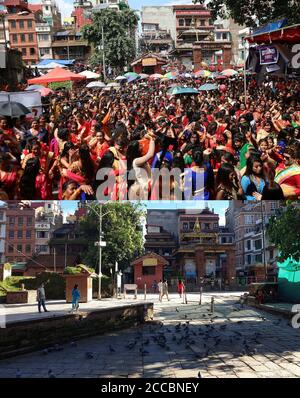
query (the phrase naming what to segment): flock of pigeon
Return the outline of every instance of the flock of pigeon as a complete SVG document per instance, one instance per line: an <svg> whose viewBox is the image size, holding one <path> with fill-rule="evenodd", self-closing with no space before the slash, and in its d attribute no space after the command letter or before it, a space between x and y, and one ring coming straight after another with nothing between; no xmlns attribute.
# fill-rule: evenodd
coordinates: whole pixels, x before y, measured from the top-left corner
<svg viewBox="0 0 300 398"><path fill-rule="evenodd" d="M171 351L175 352L185 350L196 360L208 360L213 359L217 351L226 351L236 357L255 355L263 344L263 340L266 336L259 331L249 329L246 321L232 321L229 316L224 318L221 322L217 321L217 317L214 313L210 313L210 309L198 315L203 319L194 323L190 316L176 307L174 311L178 313L177 320L165 322L159 321L154 321L147 323L137 330L136 335L129 341L125 344L124 349L129 353L143 356L150 355L154 344L167 353ZM45 355L64 350L63 346L57 344L52 347L46 348L41 351L41 355ZM88 351L83 354L86 360L96 359L96 353ZM115 348L110 344L105 348L109 354L113 354L121 348ZM71 341L68 348L76 348L80 342ZM272 323L277 327L284 322L281 318ZM48 375L49 378L55 378L53 371L49 368ZM17 369L16 378L21 378L22 376L20 369ZM260 320L264 322L268 320L264 316L259 316ZM233 311L240 311L242 308L233 307ZM202 378L200 370L196 377Z"/></svg>

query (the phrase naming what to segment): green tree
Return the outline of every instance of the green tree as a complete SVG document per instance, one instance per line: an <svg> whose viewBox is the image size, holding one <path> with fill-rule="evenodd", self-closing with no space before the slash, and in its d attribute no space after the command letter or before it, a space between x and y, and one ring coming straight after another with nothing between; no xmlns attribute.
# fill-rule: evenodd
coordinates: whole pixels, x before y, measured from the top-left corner
<svg viewBox="0 0 300 398"><path fill-rule="evenodd" d="M82 26L82 33L84 38L94 45L95 49L95 53L90 61L102 61L102 50L97 49L102 43L102 28L103 26L104 38L104 48L107 65L117 68L122 68L135 58L136 49L135 42L135 31L138 25L139 18L133 9L132 11L126 4L122 4L119 11L111 8L104 9L93 13L93 23Z"/></svg>
<svg viewBox="0 0 300 398"><path fill-rule="evenodd" d="M267 234L270 240L276 247L279 251L279 258L281 261L286 259L292 256L296 261L300 261L300 209L292 204L288 204L287 207L283 207L281 212L277 216L273 216L270 220L269 224L267 228Z"/></svg>
<svg viewBox="0 0 300 398"><path fill-rule="evenodd" d="M223 18L228 18L230 17L234 19L236 23L250 27L255 27L274 21L285 18L287 18L290 25L291 24L300 23L300 4L299 0L270 0L262 2L261 0L209 0L206 4L211 11L214 19L218 17ZM193 0L193 4L204 4L206 0Z"/></svg>
<svg viewBox="0 0 300 398"><path fill-rule="evenodd" d="M119 264L119 269L124 269L129 265L131 260L142 253L143 249L143 241L142 224L145 213L141 205L128 203L123 204L115 202L106 204L103 208L102 228L106 247L102 249L102 270L108 274L110 266L114 266L116 260ZM86 217L81 220L80 225L80 229L88 242L88 248L87 252L83 258L85 264L98 270L99 256L99 249L95 246L95 242L98 241L99 233L99 219L96 214L99 214L99 204L92 204L93 209L89 209Z"/></svg>

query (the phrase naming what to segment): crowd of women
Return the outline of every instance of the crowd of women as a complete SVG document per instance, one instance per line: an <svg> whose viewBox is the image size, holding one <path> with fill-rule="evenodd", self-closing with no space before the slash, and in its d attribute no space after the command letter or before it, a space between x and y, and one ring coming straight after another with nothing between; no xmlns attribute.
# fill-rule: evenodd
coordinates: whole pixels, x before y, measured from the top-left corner
<svg viewBox="0 0 300 398"><path fill-rule="evenodd" d="M50 96L41 116L34 118L23 117L12 119L0 117L0 199L96 199L122 200L127 199L156 200L165 199L169 200L238 199L256 200L269 199L296 199L300 197L300 85L297 79L270 79L259 86L254 78L248 78L248 95L245 102L243 80L239 78L225 79L215 91L202 91L197 95L170 95L170 85L177 85L197 88L204 81L191 78L182 78L180 82L155 80L151 81L134 81L109 90L89 89L81 85L74 85L72 90L60 89Z"/></svg>

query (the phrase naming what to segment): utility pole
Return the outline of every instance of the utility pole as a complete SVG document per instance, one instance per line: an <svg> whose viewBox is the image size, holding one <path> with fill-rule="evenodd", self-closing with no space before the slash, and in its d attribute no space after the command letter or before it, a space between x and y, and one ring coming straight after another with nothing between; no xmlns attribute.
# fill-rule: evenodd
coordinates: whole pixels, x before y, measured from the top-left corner
<svg viewBox="0 0 300 398"><path fill-rule="evenodd" d="M54 246L54 272L56 272L56 249Z"/></svg>
<svg viewBox="0 0 300 398"><path fill-rule="evenodd" d="M106 80L106 71L105 58L105 54L104 37L104 28L102 23L101 27L102 37L102 51L103 67L103 77L105 83Z"/></svg>
<svg viewBox="0 0 300 398"><path fill-rule="evenodd" d="M262 247L263 261L264 267L265 281L267 281L267 269L266 258L265 241L265 233L264 220L264 216L263 201L260 201L261 212L262 228Z"/></svg>
<svg viewBox="0 0 300 398"><path fill-rule="evenodd" d="M102 237L102 204L100 204L99 207L100 208L99 211L99 261L98 280L98 299L101 300L101 286L102 268L102 247L101 243Z"/></svg>

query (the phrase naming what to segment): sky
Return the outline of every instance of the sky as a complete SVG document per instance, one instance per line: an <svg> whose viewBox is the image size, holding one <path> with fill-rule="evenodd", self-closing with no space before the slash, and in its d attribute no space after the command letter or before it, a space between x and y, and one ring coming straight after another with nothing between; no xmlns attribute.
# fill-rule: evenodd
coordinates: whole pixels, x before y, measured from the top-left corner
<svg viewBox="0 0 300 398"><path fill-rule="evenodd" d="M190 210L194 211L203 209L207 204L210 209L214 209L214 212L220 216L220 225L225 225L225 212L228 207L228 201L206 201L208 202L200 201L146 201L141 203L145 204L145 209L183 209ZM61 205L64 213L64 219L68 214L73 214L77 207L77 201L61 201Z"/></svg>
<svg viewBox="0 0 300 398"><path fill-rule="evenodd" d="M142 6L169 5L173 5L180 4L178 5L188 4L192 4L192 0L173 0L175 1L167 0L129 0L129 5L132 9L139 10L140 10ZM73 10L73 4L74 0L56 0L56 2L62 14L62 19L67 18L65 17L70 17L71 13ZM41 1L39 0L29 0L29 3L35 4L37 3L41 3Z"/></svg>

